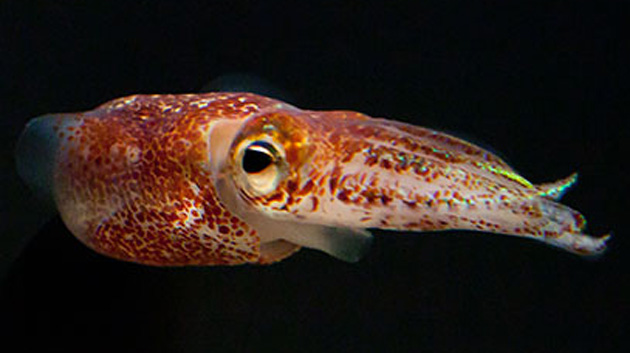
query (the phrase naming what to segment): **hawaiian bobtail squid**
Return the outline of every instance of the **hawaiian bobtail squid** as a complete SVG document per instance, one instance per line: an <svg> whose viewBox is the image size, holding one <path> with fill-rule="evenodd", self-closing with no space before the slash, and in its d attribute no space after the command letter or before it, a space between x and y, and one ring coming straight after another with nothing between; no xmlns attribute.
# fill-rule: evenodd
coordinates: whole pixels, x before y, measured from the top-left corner
<svg viewBox="0 0 630 353"><path fill-rule="evenodd" d="M48 115L30 121L17 147L18 171L34 190L51 196L69 230L91 249L114 258L152 265L223 265L276 262L304 247L318 249L343 260L356 261L365 253L371 240L367 228L412 231L464 229L533 238L575 253L589 255L603 252L608 236L597 238L584 234L585 220L582 215L557 201L576 180L576 175L552 183L533 185L495 155L463 140L436 131L389 120L373 118L353 111L305 111L277 100L248 93L211 93L176 95L138 95L117 99L85 113Z"/></svg>

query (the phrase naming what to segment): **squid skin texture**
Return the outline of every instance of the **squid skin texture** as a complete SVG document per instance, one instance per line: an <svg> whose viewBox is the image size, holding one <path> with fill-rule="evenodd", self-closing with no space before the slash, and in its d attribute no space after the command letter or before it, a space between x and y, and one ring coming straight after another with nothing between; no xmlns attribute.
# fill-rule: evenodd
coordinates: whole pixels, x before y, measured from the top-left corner
<svg viewBox="0 0 630 353"><path fill-rule="evenodd" d="M370 237L366 228L418 231L465 229L536 239L578 254L593 255L603 252L608 236L597 238L582 233L586 223L582 215L557 201L576 180L576 174L552 183L533 185L494 154L462 140L433 130L348 111L306 111L277 100L249 93L209 93L174 95L136 95L113 100L85 113L47 115L33 120L27 125L17 148L18 171L37 193L51 197L69 230L87 246L106 256L156 266L264 264L282 260L303 247L315 248L347 261L356 261L365 253ZM276 153L269 185L258 191L242 167L242 150L253 141L267 143Z"/></svg>

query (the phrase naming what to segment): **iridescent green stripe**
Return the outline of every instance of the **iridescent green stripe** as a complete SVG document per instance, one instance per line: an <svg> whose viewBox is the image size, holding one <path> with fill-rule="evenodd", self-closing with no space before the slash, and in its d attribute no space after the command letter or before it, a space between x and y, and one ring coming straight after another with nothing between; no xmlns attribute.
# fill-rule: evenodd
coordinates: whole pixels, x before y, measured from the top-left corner
<svg viewBox="0 0 630 353"><path fill-rule="evenodd" d="M489 163L483 162L476 162L475 165L494 174L503 176L524 186L528 188L533 188L534 186L528 181L519 175L514 172L503 169L499 167L496 167Z"/></svg>

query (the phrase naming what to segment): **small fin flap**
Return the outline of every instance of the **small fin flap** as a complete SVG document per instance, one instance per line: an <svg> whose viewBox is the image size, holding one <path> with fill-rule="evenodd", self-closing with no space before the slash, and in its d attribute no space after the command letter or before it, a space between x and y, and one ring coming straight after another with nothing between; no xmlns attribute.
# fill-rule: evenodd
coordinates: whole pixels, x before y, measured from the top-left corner
<svg viewBox="0 0 630 353"><path fill-rule="evenodd" d="M279 239L301 246L322 251L334 257L347 262L357 262L366 254L370 247L372 239L372 235L367 231L363 229L332 227L313 224L305 224L292 221L259 220L253 224L261 239L263 250L266 245ZM252 222L251 217L246 221Z"/></svg>
<svg viewBox="0 0 630 353"><path fill-rule="evenodd" d="M372 236L370 232L363 229L328 227L322 228L324 236L330 237L330 247L327 249L321 249L330 255L341 260L354 263L359 261L369 251L372 241Z"/></svg>
<svg viewBox="0 0 630 353"><path fill-rule="evenodd" d="M302 224L294 222L282 222L281 226L282 232L278 234L280 238L295 244L322 251L338 259L348 262L357 262L368 252L372 241L372 235L367 231L363 229L334 227L310 224Z"/></svg>
<svg viewBox="0 0 630 353"><path fill-rule="evenodd" d="M578 173L574 173L569 176L563 179L554 182L536 185L538 191L538 195L545 198L552 200L560 200L563 195L577 182L578 177Z"/></svg>

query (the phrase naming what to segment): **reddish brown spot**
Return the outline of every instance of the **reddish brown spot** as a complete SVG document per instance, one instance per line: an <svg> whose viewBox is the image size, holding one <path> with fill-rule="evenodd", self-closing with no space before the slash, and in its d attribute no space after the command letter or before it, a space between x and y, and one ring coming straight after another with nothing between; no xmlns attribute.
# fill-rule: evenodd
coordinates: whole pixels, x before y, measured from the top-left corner
<svg viewBox="0 0 630 353"><path fill-rule="evenodd" d="M360 195L365 198L367 203L372 203L379 197L374 189L365 189L360 192Z"/></svg>
<svg viewBox="0 0 630 353"><path fill-rule="evenodd" d="M337 195L337 199L338 199L343 202L347 202L349 201L349 197L350 193L348 190L341 190Z"/></svg>
<svg viewBox="0 0 630 353"><path fill-rule="evenodd" d="M429 174L430 170L429 168L421 164L414 164L413 169L414 173L421 176L426 176Z"/></svg>
<svg viewBox="0 0 630 353"><path fill-rule="evenodd" d="M380 166L385 169L390 169L392 168L392 164L389 160L385 159L382 159L380 162Z"/></svg>
<svg viewBox="0 0 630 353"><path fill-rule="evenodd" d="M370 154L367 155L365 159L364 164L368 166L372 166L378 163L378 156L375 154L370 153Z"/></svg>
<svg viewBox="0 0 630 353"><path fill-rule="evenodd" d="M293 195L297 189L297 184L295 181L291 180L290 179L287 183L287 190L290 195Z"/></svg>
<svg viewBox="0 0 630 353"><path fill-rule="evenodd" d="M337 179L335 177L331 177L329 180L329 189L331 193L334 193L336 189L337 185Z"/></svg>
<svg viewBox="0 0 630 353"><path fill-rule="evenodd" d="M314 183L311 181L313 180L308 180L307 182L300 191L300 195L301 193L302 195L310 193L314 186Z"/></svg>
<svg viewBox="0 0 630 353"><path fill-rule="evenodd" d="M409 207L412 208L416 208L417 206L417 202L414 200L403 200L403 203Z"/></svg>
<svg viewBox="0 0 630 353"><path fill-rule="evenodd" d="M271 195L272 196L267 197L267 201L270 202L279 201L283 199L283 197L282 193L278 192L275 193Z"/></svg>
<svg viewBox="0 0 630 353"><path fill-rule="evenodd" d="M342 158L341 162L344 163L346 163L351 160L354 155L354 152L352 151L346 151L346 153Z"/></svg>
<svg viewBox="0 0 630 353"><path fill-rule="evenodd" d="M388 196L383 194L380 196L381 202L382 204L386 206L387 205L394 199Z"/></svg>
<svg viewBox="0 0 630 353"><path fill-rule="evenodd" d="M150 162L151 161L154 159L154 154L153 150L149 149L144 154L145 159Z"/></svg>

